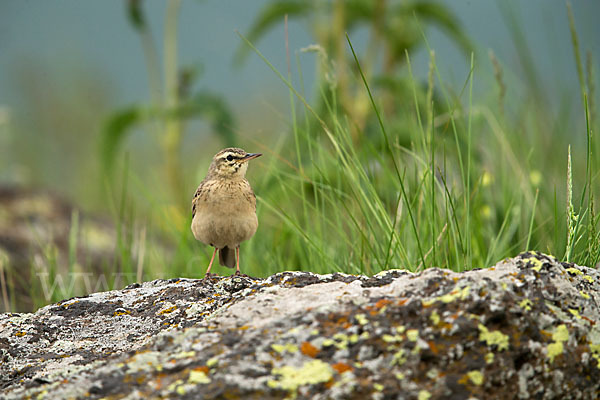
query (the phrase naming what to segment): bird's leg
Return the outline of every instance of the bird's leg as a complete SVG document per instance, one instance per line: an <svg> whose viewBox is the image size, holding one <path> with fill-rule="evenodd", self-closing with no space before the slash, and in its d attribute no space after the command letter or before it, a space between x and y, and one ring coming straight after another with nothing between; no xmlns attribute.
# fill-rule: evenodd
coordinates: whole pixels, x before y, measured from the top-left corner
<svg viewBox="0 0 600 400"><path fill-rule="evenodd" d="M216 246L215 248L212 256L208 267L206 272L205 276L209 276L211 271L212 263L213 263L217 250Z"/></svg>
<svg viewBox="0 0 600 400"><path fill-rule="evenodd" d="M238 275L240 275L239 258L239 254L240 248L239 245L236 249L236 270L235 274Z"/></svg>

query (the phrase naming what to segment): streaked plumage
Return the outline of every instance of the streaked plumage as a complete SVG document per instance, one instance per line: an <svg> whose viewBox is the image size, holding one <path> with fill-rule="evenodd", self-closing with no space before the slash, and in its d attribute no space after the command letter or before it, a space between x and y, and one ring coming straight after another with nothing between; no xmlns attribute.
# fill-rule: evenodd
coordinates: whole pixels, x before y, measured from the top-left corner
<svg viewBox="0 0 600 400"><path fill-rule="evenodd" d="M219 250L219 264L232 268L237 265L236 274L239 273L239 246L241 242L250 239L254 234L258 226L258 221L256 215L256 199L253 191L245 176L248 165L248 161L261 155L246 152L238 148L226 148L217 153L213 158L206 177L200 184L195 193L192 203L192 213L193 217L191 228L196 239ZM213 251L213 256L207 270L208 275L215 255Z"/></svg>

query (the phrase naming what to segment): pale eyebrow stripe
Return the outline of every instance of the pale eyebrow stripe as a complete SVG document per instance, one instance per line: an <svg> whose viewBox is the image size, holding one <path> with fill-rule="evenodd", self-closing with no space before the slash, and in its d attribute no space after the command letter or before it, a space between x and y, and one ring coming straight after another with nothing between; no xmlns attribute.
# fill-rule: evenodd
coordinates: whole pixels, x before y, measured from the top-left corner
<svg viewBox="0 0 600 400"><path fill-rule="evenodd" d="M241 159L244 157L240 156L230 153L227 154L225 154L220 158L223 159L227 159L228 156L232 156L235 159Z"/></svg>

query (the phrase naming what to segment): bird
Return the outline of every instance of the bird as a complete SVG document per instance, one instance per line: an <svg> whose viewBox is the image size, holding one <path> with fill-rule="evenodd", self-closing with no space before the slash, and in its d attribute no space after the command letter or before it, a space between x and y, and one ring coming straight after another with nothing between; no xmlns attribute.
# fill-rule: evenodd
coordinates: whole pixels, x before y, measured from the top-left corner
<svg viewBox="0 0 600 400"><path fill-rule="evenodd" d="M263 155L259 153L248 153L240 148L230 147L222 150L215 154L210 165L206 176L197 188L192 201L192 218L191 229L195 239L214 248L205 276L209 276L216 252L219 251L219 263L230 268L236 267L235 275L240 275L239 257L240 243L250 239L256 232L258 225L258 221L256 213L256 197L252 188L245 177L249 161Z"/></svg>

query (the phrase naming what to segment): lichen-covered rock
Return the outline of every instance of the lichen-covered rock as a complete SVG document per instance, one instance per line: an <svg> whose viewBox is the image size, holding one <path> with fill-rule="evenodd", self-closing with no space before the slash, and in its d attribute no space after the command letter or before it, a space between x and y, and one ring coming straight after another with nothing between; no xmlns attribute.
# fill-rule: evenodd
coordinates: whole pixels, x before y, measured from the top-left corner
<svg viewBox="0 0 600 400"><path fill-rule="evenodd" d="M563 263L540 253L526 253L487 269L458 273L434 268L417 274L394 270L373 277L285 272L263 279L232 277L197 280L176 279L132 285L124 289L71 299L42 308L34 314L5 314L0 316L0 389L5 399L30 398L227 398L446 399L486 398L597 399L600 389L599 273L594 269Z"/></svg>

